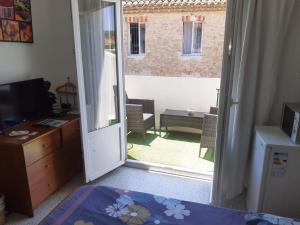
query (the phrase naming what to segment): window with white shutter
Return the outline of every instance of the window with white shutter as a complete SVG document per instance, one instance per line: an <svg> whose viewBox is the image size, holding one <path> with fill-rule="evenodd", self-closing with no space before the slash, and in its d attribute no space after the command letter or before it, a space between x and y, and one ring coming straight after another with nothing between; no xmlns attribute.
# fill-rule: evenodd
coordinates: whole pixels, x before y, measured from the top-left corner
<svg viewBox="0 0 300 225"><path fill-rule="evenodd" d="M183 22L183 54L186 55L200 54L201 53L202 41L202 23L200 22L186 21L188 22Z"/></svg>
<svg viewBox="0 0 300 225"><path fill-rule="evenodd" d="M145 34L146 30L145 25L144 23L130 23L130 29L129 33L130 37L129 45L129 50L131 55L141 55L145 54Z"/></svg>

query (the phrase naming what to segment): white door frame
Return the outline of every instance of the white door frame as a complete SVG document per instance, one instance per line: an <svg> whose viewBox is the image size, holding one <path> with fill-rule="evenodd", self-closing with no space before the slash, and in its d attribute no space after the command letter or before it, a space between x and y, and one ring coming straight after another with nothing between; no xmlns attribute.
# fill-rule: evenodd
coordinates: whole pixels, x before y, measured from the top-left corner
<svg viewBox="0 0 300 225"><path fill-rule="evenodd" d="M185 177L210 181L212 181L213 177L213 174L204 172L187 169L180 167L173 166L147 162L128 159L127 160L125 166L129 167L146 170L150 171L163 173L172 175Z"/></svg>
<svg viewBox="0 0 300 225"><path fill-rule="evenodd" d="M215 156L215 163L213 181L212 189L211 194L211 204L219 206L221 202L219 197L222 183L221 178L222 163L223 155L226 144L227 129L229 125L230 109L232 104L231 97L232 91L233 77L231 73L233 64L232 66L231 60L234 58L235 47L233 37L234 37L235 9L237 0L227 0L226 19L225 31L224 44L223 57L222 70L220 91L219 106L219 112L217 132L217 136Z"/></svg>
<svg viewBox="0 0 300 225"><path fill-rule="evenodd" d="M229 97L231 93L232 87L232 80L233 78L230 73L231 69L231 58L234 58L233 52L231 48L232 40L234 32L234 21L235 15L233 15L234 9L236 5L236 0L227 0L226 13L224 44L223 57L222 70L220 90L219 101L219 113L218 120L217 135L214 168L214 173L212 177L210 174L196 171L191 171L187 169L153 163L143 162L132 160L127 160L126 164L127 166L166 173L207 180L213 179L213 182L211 194L219 191L219 174L221 173L222 161L221 162L225 140L226 130L224 130L228 127L229 121L229 117L231 102ZM213 199L213 195L211 195L211 203L214 204L218 201Z"/></svg>

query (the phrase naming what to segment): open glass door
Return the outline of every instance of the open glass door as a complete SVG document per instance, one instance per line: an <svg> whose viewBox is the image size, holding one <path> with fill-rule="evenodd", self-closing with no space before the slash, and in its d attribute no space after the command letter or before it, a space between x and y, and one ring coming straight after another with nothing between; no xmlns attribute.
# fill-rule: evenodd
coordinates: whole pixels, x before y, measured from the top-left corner
<svg viewBox="0 0 300 225"><path fill-rule="evenodd" d="M125 148L126 144L125 127L125 110L123 73L122 58L122 54L121 9L120 0L71 0L72 4L73 25L74 29L76 59L81 122L86 182L90 182L120 166L125 162Z"/></svg>

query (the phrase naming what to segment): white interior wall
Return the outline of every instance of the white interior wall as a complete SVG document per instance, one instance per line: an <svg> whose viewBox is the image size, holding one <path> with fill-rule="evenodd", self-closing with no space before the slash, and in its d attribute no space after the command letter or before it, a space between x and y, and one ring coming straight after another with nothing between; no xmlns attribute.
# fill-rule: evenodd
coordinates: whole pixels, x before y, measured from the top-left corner
<svg viewBox="0 0 300 225"><path fill-rule="evenodd" d="M278 85L276 94L270 117L271 125L279 125L281 120L282 106L284 102L300 102L300 28L299 24L300 18L300 1L296 1L294 10L289 27L288 34L285 43L284 50L281 62L280 74L278 80Z"/></svg>
<svg viewBox="0 0 300 225"><path fill-rule="evenodd" d="M31 0L32 9L33 25L34 43L32 44L0 42L0 83L12 82L32 78L43 77L53 83L52 89L55 89L59 85L66 81L66 77L69 76L75 81L75 62L73 52L73 37L71 20L70 5L69 0Z"/></svg>
<svg viewBox="0 0 300 225"><path fill-rule="evenodd" d="M70 77L72 82L77 83L76 72L76 65L74 48L74 44L73 27L71 15L71 4L70 0L47 0L53 3L51 5L52 9L51 12L52 16L51 17L53 25L53 44L54 52L53 56L54 58L53 73L45 75L45 78L53 82L53 87L56 87L66 82L68 76ZM34 0L37 1L42 1L40 0Z"/></svg>

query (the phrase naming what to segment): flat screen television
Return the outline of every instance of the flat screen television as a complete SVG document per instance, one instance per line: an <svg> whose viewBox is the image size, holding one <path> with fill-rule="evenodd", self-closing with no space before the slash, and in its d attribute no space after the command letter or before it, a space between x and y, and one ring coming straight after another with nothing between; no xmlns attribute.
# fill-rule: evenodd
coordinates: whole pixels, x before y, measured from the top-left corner
<svg viewBox="0 0 300 225"><path fill-rule="evenodd" d="M38 78L40 79L35 79L5 84L0 84L0 131L1 133L6 129L10 128L24 121L37 118L41 118L48 115L50 113L47 104L47 92L43 78Z"/></svg>

